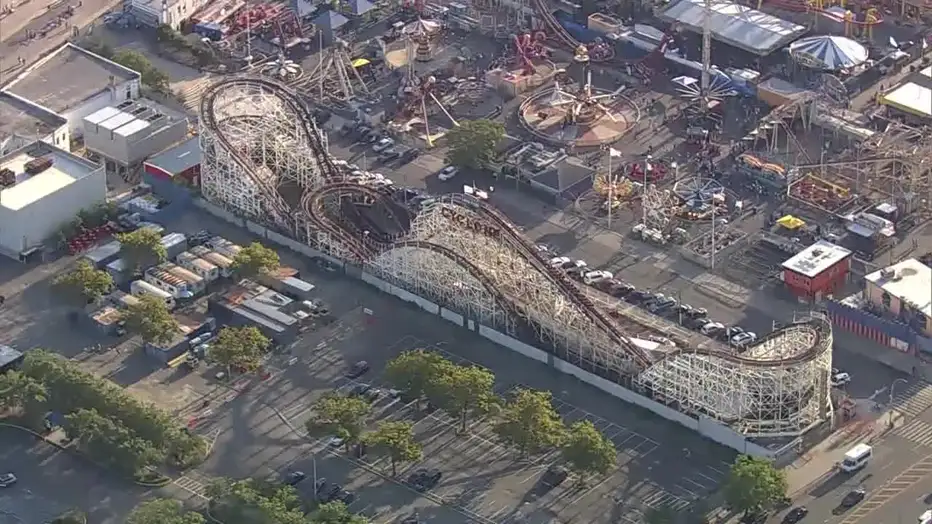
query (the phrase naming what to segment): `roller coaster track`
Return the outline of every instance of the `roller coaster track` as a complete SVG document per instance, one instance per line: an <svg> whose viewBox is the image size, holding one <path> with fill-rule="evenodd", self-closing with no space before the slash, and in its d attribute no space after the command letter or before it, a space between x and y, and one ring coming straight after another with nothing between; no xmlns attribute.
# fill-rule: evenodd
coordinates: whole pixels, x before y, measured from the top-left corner
<svg viewBox="0 0 932 524"><path fill-rule="evenodd" d="M290 217L299 210L282 208L284 204L278 197L276 189L254 171L255 164L232 146L215 116L214 105L221 91L232 84L266 90L280 98L298 117L323 174L323 186L305 189L298 207L316 230L329 234L348 250L358 263L364 263L391 249L409 247L428 250L447 258L468 272L509 312L524 317L514 300L502 293L488 275L464 256L446 247L429 242L401 239L395 240L379 234L362 234L358 231L352 231L328 216L324 209L327 198L358 195L377 203L380 199L390 213L400 212L400 205L391 201L390 189L378 188L345 182L321 143L316 127L306 107L293 92L270 79L237 78L218 83L204 96L201 106L203 124L218 137L222 146L227 148L241 169L276 203L274 212ZM824 319L809 320L807 325L798 324L774 332L755 344L755 347L784 335L788 329L811 329L816 338L815 343L797 354L777 359L754 359L716 349L684 348L670 352L657 361L649 352L634 345L615 323L600 309L564 274L547 263L528 239L518 232L509 220L496 209L467 195L449 195L448 201L473 214L498 233L499 238L554 284L590 321L616 341L625 353L643 369L662 362L688 355L711 357L749 368L775 368L807 363L815 359L826 350L823 346L829 338L831 328Z"/></svg>

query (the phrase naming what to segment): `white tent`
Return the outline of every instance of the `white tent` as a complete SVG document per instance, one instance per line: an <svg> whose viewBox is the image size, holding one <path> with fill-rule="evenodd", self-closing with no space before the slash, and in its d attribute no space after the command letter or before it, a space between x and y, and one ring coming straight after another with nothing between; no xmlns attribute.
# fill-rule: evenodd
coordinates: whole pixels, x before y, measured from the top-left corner
<svg viewBox="0 0 932 524"><path fill-rule="evenodd" d="M789 52L795 60L806 67L828 71L838 71L852 68L865 62L868 57L868 50L861 44L848 38L837 36L815 36L797 40L789 46Z"/></svg>

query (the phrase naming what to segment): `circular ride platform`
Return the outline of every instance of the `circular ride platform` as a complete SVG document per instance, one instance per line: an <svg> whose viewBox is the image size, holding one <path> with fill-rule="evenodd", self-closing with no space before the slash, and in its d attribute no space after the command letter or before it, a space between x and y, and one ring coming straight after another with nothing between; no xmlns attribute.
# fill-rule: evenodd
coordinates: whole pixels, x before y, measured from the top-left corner
<svg viewBox="0 0 932 524"><path fill-rule="evenodd" d="M566 93L556 88L550 88L534 95L523 102L519 108L519 116L522 123L531 134L541 141L559 146L596 147L616 142L635 126L640 117L640 111L635 103L621 94L612 95L610 91L592 88L590 96L604 99L599 103L588 102L582 95L577 95L576 102L568 102ZM571 111L575 113L575 118L568 118ZM559 105L553 102L557 99L561 99Z"/></svg>

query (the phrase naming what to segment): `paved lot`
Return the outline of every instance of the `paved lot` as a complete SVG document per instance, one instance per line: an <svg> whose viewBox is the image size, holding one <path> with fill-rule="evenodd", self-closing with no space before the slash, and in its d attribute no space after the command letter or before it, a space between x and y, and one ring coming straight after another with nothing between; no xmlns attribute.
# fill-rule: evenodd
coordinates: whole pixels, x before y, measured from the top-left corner
<svg viewBox="0 0 932 524"><path fill-rule="evenodd" d="M16 485L0 490L0 523L44 524L62 512L77 507L88 512L90 522L109 524L122 523L125 516L148 492L114 477L79 459L48 444L40 443L32 436L10 428L0 428L0 441L2 445L0 460L4 472L12 472L20 479Z"/></svg>

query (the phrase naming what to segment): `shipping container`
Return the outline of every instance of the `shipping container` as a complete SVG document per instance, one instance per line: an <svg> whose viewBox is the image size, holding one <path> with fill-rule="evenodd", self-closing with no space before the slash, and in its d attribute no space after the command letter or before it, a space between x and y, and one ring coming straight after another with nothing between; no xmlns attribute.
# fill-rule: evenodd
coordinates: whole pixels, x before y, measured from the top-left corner
<svg viewBox="0 0 932 524"><path fill-rule="evenodd" d="M183 252L187 250L187 239L185 235L181 233L170 233L162 237L161 242L164 247L165 246L167 258L173 259Z"/></svg>
<svg viewBox="0 0 932 524"><path fill-rule="evenodd" d="M118 258L121 248L121 243L118 241L113 241L100 246L86 253L84 256L93 266L99 269L105 266L114 260Z"/></svg>

